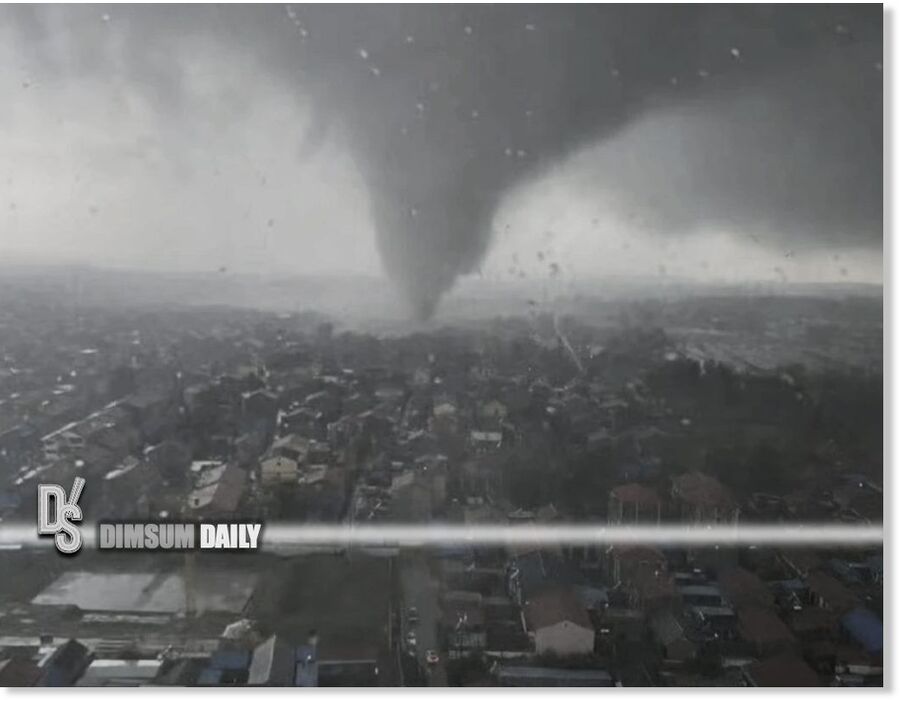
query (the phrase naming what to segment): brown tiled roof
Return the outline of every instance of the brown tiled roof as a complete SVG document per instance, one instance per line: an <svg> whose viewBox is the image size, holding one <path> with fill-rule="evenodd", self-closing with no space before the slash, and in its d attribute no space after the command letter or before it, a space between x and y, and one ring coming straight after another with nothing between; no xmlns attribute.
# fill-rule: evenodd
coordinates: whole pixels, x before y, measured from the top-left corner
<svg viewBox="0 0 900 702"><path fill-rule="evenodd" d="M705 507L716 507L728 509L735 507L735 502L729 490L716 479L700 472L693 472L680 475L673 480L674 493L683 500L689 503Z"/></svg>
<svg viewBox="0 0 900 702"><path fill-rule="evenodd" d="M818 607L805 607L801 610L790 614L788 618L788 624L793 631L799 634L829 630L836 627L839 619L837 614Z"/></svg>
<svg viewBox="0 0 900 702"><path fill-rule="evenodd" d="M526 603L524 609L526 620L531 631L545 627L554 625L564 621L568 621L590 630L592 625L588 614L571 588L558 588L545 592Z"/></svg>
<svg viewBox="0 0 900 702"><path fill-rule="evenodd" d="M816 674L804 661L794 654L784 654L779 656L757 662L750 665L747 670L747 675L757 687L812 687L821 686L822 682Z"/></svg>
<svg viewBox="0 0 900 702"><path fill-rule="evenodd" d="M652 563L666 564L666 558L663 553L653 546L638 545L613 546L613 554L620 562L635 563L645 562Z"/></svg>
<svg viewBox="0 0 900 702"><path fill-rule="evenodd" d="M806 579L810 592L824 600L827 606L837 612L848 611L859 605L859 599L846 587L833 577L819 571L814 571L809 573Z"/></svg>
<svg viewBox="0 0 900 702"><path fill-rule="evenodd" d="M655 506L662 503L656 489L636 483L630 483L614 487L610 494L621 502L627 504L652 505Z"/></svg>
<svg viewBox="0 0 900 702"><path fill-rule="evenodd" d="M633 589L644 602L647 603L674 597L675 593L674 577L665 573L654 573L643 571L634 574L631 579L630 584Z"/></svg>
<svg viewBox="0 0 900 702"><path fill-rule="evenodd" d="M759 645L768 645L793 641L793 636L787 626L775 613L770 610L758 607L745 607L738 610L738 617L740 629L743 636L748 642Z"/></svg>
<svg viewBox="0 0 900 702"><path fill-rule="evenodd" d="M756 605L768 607L774 603L774 596L764 582L755 574L740 567L735 567L720 573L718 580L723 590L732 603L737 606L748 605Z"/></svg>
<svg viewBox="0 0 900 702"><path fill-rule="evenodd" d="M35 685L40 677L41 672L37 665L28 660L14 659L7 659L0 661L0 686L7 687L16 687L31 686Z"/></svg>

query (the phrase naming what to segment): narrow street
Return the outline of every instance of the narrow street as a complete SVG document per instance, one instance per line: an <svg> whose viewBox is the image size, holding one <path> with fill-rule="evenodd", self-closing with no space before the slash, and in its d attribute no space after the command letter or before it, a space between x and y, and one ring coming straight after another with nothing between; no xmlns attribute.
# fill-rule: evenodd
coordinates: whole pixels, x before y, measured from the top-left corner
<svg viewBox="0 0 900 702"><path fill-rule="evenodd" d="M438 636L438 628L441 616L439 597L439 584L430 571L427 554L420 552L403 553L400 558L401 580L403 608L401 629L404 647L408 649L407 640L408 631L416 632L415 656L420 668L423 672L427 686L439 687L446 685L445 652L441 649ZM430 665L426 662L426 653L430 650L436 651L440 657L439 663ZM408 619L408 611L411 606L418 610L418 622L412 625Z"/></svg>

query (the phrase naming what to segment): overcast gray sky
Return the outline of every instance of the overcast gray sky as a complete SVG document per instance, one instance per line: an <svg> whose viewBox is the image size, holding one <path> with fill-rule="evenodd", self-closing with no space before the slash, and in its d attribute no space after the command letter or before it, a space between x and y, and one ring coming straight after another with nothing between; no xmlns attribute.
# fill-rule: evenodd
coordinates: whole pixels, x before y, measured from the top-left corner
<svg viewBox="0 0 900 702"><path fill-rule="evenodd" d="M256 7L0 7L1 175L0 251L6 258L80 261L160 269L386 273L425 313L461 274L501 278L624 275L675 275L701 279L880 280L882 238L882 59L880 6L510 7L312 7L279 5Z"/></svg>

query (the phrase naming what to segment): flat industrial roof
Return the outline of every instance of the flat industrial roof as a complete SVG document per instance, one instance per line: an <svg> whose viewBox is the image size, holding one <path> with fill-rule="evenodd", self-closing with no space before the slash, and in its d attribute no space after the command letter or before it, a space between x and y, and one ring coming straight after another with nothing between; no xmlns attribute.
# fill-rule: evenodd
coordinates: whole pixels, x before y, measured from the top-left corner
<svg viewBox="0 0 900 702"><path fill-rule="evenodd" d="M146 612L178 613L184 611L186 602L184 578L180 571L149 572L101 572L73 571L63 574L34 598L32 605L74 605L86 611ZM194 608L199 613L206 611L241 612L251 595L256 583L256 574L237 571L199 569L194 578Z"/></svg>

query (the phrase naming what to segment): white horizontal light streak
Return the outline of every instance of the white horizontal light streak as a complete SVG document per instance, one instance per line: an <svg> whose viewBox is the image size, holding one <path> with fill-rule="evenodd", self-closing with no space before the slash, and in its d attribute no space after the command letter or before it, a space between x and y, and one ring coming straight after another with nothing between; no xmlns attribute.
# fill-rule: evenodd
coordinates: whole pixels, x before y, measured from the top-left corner
<svg viewBox="0 0 900 702"><path fill-rule="evenodd" d="M461 525L457 524L344 524L332 525L280 522L264 525L261 538L261 550L275 551L292 547L361 546L375 547L465 545L477 546L586 545L637 545L713 547L782 546L824 547L829 546L878 546L883 543L883 525L785 524L757 525L682 525L622 526L587 524L528 524L520 525L498 524ZM0 547L16 547L53 546L53 538L38 538L34 524L0 524ZM96 525L84 523L81 528L86 548L95 545Z"/></svg>
<svg viewBox="0 0 900 702"><path fill-rule="evenodd" d="M845 526L812 524L735 526L731 525L703 526L669 525L647 526L621 526L582 524L468 525L432 524L420 525L365 525L343 526L272 524L264 527L262 542L272 545L325 545L341 543L375 546L382 545L431 546L469 544L477 546L528 545L646 545L696 546L839 545L877 545L883 542L882 526Z"/></svg>

